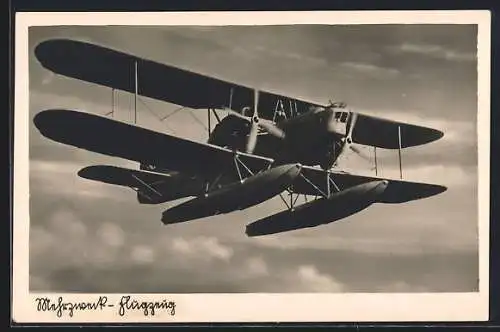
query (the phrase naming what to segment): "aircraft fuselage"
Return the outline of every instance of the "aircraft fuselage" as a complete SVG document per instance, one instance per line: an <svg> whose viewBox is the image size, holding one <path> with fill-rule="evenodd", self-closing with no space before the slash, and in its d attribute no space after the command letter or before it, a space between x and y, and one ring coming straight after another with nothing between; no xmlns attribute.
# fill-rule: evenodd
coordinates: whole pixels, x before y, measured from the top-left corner
<svg viewBox="0 0 500 332"><path fill-rule="evenodd" d="M284 119L275 123L285 132L285 139L280 139L265 133L259 134L256 147L253 153L275 159L278 163L287 163L296 162L312 166L319 165L324 169L331 168L343 150L348 129L350 113L342 109L324 108L319 108L290 119ZM244 151L249 130L249 124L231 115L222 120L215 128L210 138L209 143Z"/></svg>

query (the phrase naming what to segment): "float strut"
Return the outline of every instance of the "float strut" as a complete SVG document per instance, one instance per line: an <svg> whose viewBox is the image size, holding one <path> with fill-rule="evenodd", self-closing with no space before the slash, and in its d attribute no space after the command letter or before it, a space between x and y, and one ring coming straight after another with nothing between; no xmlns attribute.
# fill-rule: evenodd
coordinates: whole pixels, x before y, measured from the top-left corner
<svg viewBox="0 0 500 332"><path fill-rule="evenodd" d="M398 147L399 163L400 175L400 179L402 179L402 169L401 152L402 147L401 136L401 126L398 126Z"/></svg>

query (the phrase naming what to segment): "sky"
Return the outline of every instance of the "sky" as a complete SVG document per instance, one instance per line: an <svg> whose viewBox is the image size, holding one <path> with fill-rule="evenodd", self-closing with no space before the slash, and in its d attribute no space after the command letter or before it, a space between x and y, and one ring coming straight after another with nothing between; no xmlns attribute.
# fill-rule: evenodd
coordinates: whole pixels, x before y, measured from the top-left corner
<svg viewBox="0 0 500 332"><path fill-rule="evenodd" d="M45 139L30 122L30 290L66 292L277 292L465 292L478 290L477 191L477 96L476 25L375 25L325 26L301 26L153 27L31 27L29 33L30 119L44 109L63 107L104 115L112 109L111 89L53 74L39 64L33 54L34 47L42 41L53 38L68 38L96 43L142 57L265 90L323 103L333 100L345 101L352 111L433 127L446 133L440 141L403 150L403 174L405 179L445 185L449 190L437 196L400 205L375 204L362 212L340 221L319 227L251 239L245 235L245 225L285 208L278 198L246 210L186 223L166 226L161 223L161 213L178 201L155 206L140 205L131 189L103 184L79 178L76 173L85 166L99 164L138 167L132 163L64 145ZM198 141L206 141L206 112L182 110L161 123L157 118L170 114L180 106L141 97L138 106L138 125ZM377 151L380 177L399 177L397 151ZM132 119L133 95L120 91L115 97L115 119L128 122ZM339 168L362 174L373 174L372 164L352 153L339 161Z"/></svg>

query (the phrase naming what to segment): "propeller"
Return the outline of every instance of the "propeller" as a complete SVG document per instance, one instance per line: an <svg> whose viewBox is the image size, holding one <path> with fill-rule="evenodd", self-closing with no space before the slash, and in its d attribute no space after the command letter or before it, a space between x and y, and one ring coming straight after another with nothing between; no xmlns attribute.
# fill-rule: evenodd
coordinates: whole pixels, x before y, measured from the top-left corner
<svg viewBox="0 0 500 332"><path fill-rule="evenodd" d="M285 135L284 131L276 126L273 122L265 119L260 119L258 113L258 109L259 91L255 89L254 98L254 111L252 117L249 117L230 109L226 109L229 113L239 118L250 122L250 131L248 137L246 148L246 153L252 153L256 147L259 129L259 127L271 135L280 139L284 139Z"/></svg>
<svg viewBox="0 0 500 332"><path fill-rule="evenodd" d="M251 120L251 124L250 131L247 142L246 151L248 153L253 153L254 150L256 146L259 127L258 104L259 94L258 90L255 90L254 95L254 111Z"/></svg>
<svg viewBox="0 0 500 332"><path fill-rule="evenodd" d="M351 112L351 120L349 130L346 136L345 141L345 147L349 148L351 150L363 159L364 159L371 162L372 161L371 157L367 155L360 149L357 146L353 145L352 135L355 127L358 115L354 112Z"/></svg>
<svg viewBox="0 0 500 332"><path fill-rule="evenodd" d="M349 130L344 140L345 144L344 145L344 149L348 148L364 159L367 160L371 160L369 159L371 158L364 154L362 150L361 150L357 147L353 145L352 135L356 124L357 118L357 113L353 112L351 112L351 119L350 123Z"/></svg>

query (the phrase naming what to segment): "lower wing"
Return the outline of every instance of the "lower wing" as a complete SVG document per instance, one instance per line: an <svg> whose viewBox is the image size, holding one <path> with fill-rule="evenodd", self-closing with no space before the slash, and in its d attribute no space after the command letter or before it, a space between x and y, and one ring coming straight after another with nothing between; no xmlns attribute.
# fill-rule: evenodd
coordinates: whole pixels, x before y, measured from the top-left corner
<svg viewBox="0 0 500 332"><path fill-rule="evenodd" d="M35 125L44 136L58 142L110 156L118 157L138 162L143 164L154 165L161 169L166 169L201 178L212 176L224 169L233 165L235 155L251 169L260 170L271 164L273 160L258 156L234 151L214 145L196 142L162 133L108 118L78 111L59 109L53 109L40 112L34 118Z"/></svg>
<svg viewBox="0 0 500 332"><path fill-rule="evenodd" d="M298 194L313 195L320 195L320 192L327 193L329 185L332 192L337 190L336 185L340 191L365 183L376 181L386 180L389 182L386 189L377 202L386 203L402 203L425 198L439 194L447 190L444 186L432 184L422 183L365 176L358 175L340 172L327 172L323 170L307 166L303 166L302 171L302 177L298 177L293 185L293 192ZM328 174L331 180L330 185L328 183Z"/></svg>

